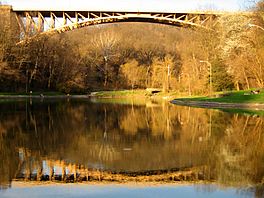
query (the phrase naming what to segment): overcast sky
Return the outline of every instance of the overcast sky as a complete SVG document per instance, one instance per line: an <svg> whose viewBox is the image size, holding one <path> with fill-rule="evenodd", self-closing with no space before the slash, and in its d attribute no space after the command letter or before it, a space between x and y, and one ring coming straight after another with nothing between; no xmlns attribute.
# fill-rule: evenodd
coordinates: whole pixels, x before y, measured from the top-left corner
<svg viewBox="0 0 264 198"><path fill-rule="evenodd" d="M170 11L175 10L175 11L196 10L214 10L235 11L247 8L251 6L257 0L2 0L2 2L12 5L16 9L27 9L25 8L39 9L62 10L84 10L93 9L95 10L100 8L100 10L109 11L107 10L116 11L122 9L125 11L142 11L142 10L146 11L157 10L155 11L164 10Z"/></svg>

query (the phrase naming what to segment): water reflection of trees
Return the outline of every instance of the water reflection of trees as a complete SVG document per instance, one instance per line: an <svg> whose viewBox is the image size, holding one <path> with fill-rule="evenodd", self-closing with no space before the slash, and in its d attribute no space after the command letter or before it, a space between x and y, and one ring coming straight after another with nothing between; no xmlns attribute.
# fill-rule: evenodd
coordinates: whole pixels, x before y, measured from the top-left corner
<svg viewBox="0 0 264 198"><path fill-rule="evenodd" d="M135 104L131 105L103 104L84 102L71 102L55 101L47 103L36 103L31 104L23 102L19 103L9 103L1 106L0 119L0 165L1 183L10 181L19 167L18 148L25 148L39 153L39 156L45 156L55 160L63 160L77 164L81 164L88 167L99 168L118 171L137 171L204 166L206 171L205 177L210 180L216 180L221 183L229 185L263 184L264 167L264 118L260 117L233 113L225 113L221 111L177 106L164 103L159 105L151 103L145 106Z"/></svg>
<svg viewBox="0 0 264 198"><path fill-rule="evenodd" d="M263 136L264 130L264 121L263 117L245 116L237 115L236 113L231 121L231 123L225 130L225 137L224 135L223 140L219 145L219 164L218 162L219 168L217 169L219 172L219 179L229 183L237 183L238 180L242 183L262 183L263 181L264 171L263 167L264 163L264 140Z"/></svg>

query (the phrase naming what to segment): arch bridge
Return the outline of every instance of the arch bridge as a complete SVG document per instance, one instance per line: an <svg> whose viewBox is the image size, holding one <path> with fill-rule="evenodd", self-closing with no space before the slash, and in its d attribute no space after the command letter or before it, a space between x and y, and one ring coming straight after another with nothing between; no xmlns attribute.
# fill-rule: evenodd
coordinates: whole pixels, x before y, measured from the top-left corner
<svg viewBox="0 0 264 198"><path fill-rule="evenodd" d="M210 12L202 11L188 11L178 10L174 8L162 7L162 3L158 10L157 7L152 9L151 5L143 7L136 8L131 5L127 5L122 7L119 5L111 5L109 2L107 5L91 6L80 8L82 6L80 5L73 7L64 7L63 5L51 6L44 6L43 4L36 7L31 5L21 6L10 6L10 14L15 16L17 22L15 26L19 26L19 34L20 40L42 34L57 33L61 33L84 27L106 23L123 22L145 22L166 24L181 27L191 27L208 28L208 25L219 15L223 13L215 11Z"/></svg>
<svg viewBox="0 0 264 198"><path fill-rule="evenodd" d="M88 26L106 23L121 22L144 22L159 23L173 25L181 27L198 27L207 28L206 24L213 19L217 15L209 13L150 13L128 12L113 12L93 11L95 12L87 11L16 11L16 16L19 23L20 28L26 36L43 32L56 32L60 33Z"/></svg>

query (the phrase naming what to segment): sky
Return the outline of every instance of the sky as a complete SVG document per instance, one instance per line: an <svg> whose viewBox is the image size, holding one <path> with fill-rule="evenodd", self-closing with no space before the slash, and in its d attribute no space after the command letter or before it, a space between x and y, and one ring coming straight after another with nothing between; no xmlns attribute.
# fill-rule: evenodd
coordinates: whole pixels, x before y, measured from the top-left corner
<svg viewBox="0 0 264 198"><path fill-rule="evenodd" d="M33 9L54 10L85 10L89 9L92 11L98 10L98 9L106 11L153 11L151 12L165 10L168 12L175 11L216 10L227 11L237 11L242 10L248 8L254 4L257 0L37 0L0 0L0 2L12 5L14 9L25 9L29 8Z"/></svg>

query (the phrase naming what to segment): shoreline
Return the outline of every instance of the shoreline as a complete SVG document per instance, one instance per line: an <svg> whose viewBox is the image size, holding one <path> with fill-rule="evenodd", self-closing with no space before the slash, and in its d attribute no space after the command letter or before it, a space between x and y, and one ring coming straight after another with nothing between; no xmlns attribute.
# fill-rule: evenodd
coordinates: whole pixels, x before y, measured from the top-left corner
<svg viewBox="0 0 264 198"><path fill-rule="evenodd" d="M194 107L209 108L213 108L220 109L218 108L227 109L241 109L260 110L264 110L264 104L262 103L233 103L215 102L199 101L189 100L179 99L175 99L171 101L169 101L173 104L177 105Z"/></svg>
<svg viewBox="0 0 264 198"><path fill-rule="evenodd" d="M2 95L0 93L0 100L7 100L11 99L15 100L24 99L38 99L42 100L49 99L127 99L133 98L138 99L162 99L162 100L170 102L172 104L183 106L198 107L202 108L215 109L234 109L257 110L264 110L264 103L252 103L242 102L244 103L227 102L201 101L194 100L188 99L189 100L178 98L175 99L176 96L169 95L151 95L151 96L140 93L120 95L118 91L117 90L116 94L100 94L98 95L93 93L99 93L97 92L93 92L89 94L69 95L58 94L58 95L48 95L43 94L35 95L14 95L10 94Z"/></svg>
<svg viewBox="0 0 264 198"><path fill-rule="evenodd" d="M145 93L135 93L121 94L117 90L116 94L110 94L106 93L100 94L93 94L98 92L96 92L88 94L65 95L61 94L53 95L48 95L50 94L45 95L45 93L36 95L29 95L19 94L15 95L9 94L11 95L5 94L7 95L1 95L0 93L0 99L124 99L128 98L128 99L132 98L141 99L161 99L165 100L170 101L175 98L175 96L165 95L158 95L154 94L152 95L148 95Z"/></svg>
<svg viewBox="0 0 264 198"><path fill-rule="evenodd" d="M47 98L48 99L58 99L62 98L60 99L69 98L91 98L91 96L89 95L41 95L43 96L39 95L0 95L0 99L31 99L29 98L36 99L43 99Z"/></svg>

